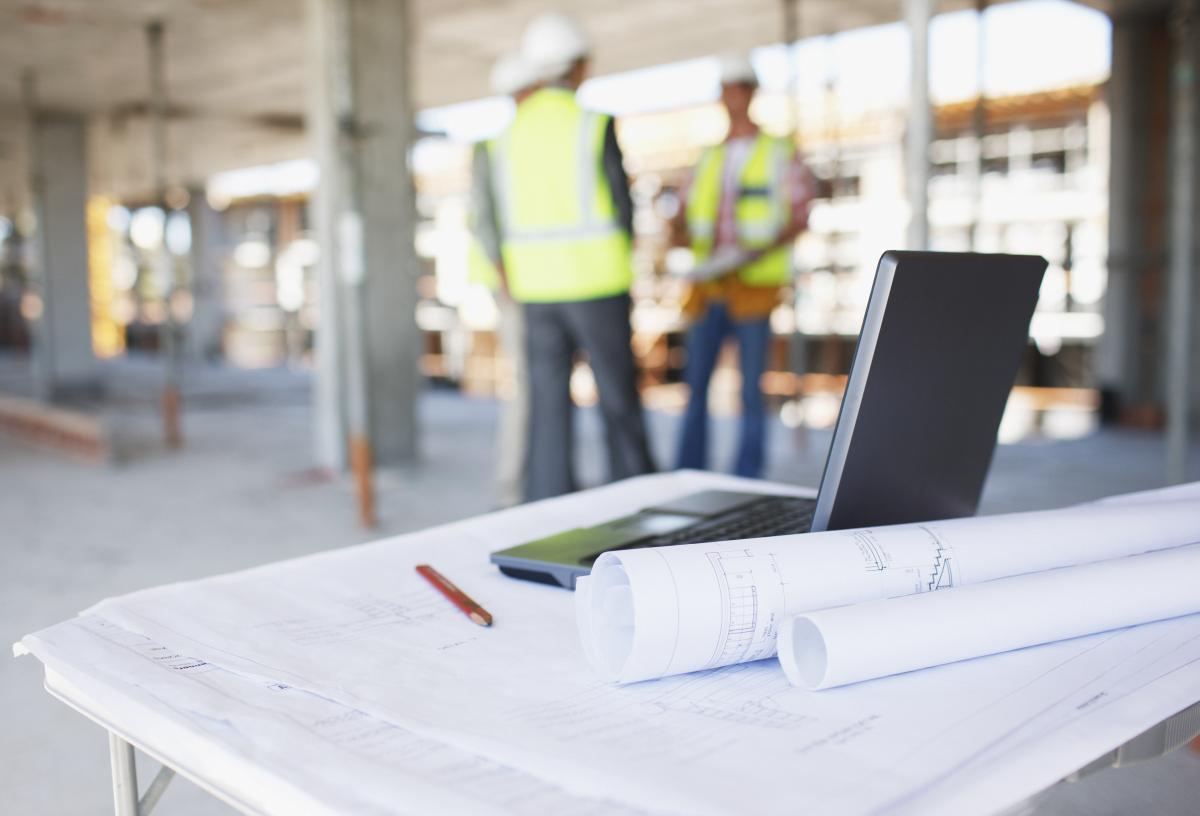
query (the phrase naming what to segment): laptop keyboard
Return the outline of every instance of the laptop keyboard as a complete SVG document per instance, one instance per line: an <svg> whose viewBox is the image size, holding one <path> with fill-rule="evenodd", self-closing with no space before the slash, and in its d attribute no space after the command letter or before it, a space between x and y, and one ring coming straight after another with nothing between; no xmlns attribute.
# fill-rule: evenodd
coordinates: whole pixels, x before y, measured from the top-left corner
<svg viewBox="0 0 1200 816"><path fill-rule="evenodd" d="M806 532L810 529L816 503L815 499L779 496L763 498L723 515L701 521L676 531L641 540L623 549L735 540Z"/></svg>

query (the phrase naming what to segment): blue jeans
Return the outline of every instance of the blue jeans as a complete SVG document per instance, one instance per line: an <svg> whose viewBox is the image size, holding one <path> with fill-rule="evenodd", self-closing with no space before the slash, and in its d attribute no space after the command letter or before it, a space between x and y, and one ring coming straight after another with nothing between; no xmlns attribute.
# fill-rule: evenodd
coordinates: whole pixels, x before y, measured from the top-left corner
<svg viewBox="0 0 1200 816"><path fill-rule="evenodd" d="M737 475L755 478L761 477L764 468L766 421L765 400L759 383L766 366L770 331L768 318L739 321L730 319L725 303L709 304L707 312L689 331L687 342L687 357L684 378L690 389L690 396L684 419L677 460L677 468L707 469L708 425L708 387L723 342L730 333L736 337L742 378L741 396L742 402L741 433L734 471Z"/></svg>

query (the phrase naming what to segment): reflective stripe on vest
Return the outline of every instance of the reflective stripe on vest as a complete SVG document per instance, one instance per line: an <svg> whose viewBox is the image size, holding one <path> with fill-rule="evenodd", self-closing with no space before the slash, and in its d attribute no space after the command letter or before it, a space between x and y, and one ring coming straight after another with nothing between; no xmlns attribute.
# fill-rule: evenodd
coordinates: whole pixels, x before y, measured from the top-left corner
<svg viewBox="0 0 1200 816"><path fill-rule="evenodd" d="M629 238L619 225L611 193L603 171L603 144L609 118L580 108L569 90L547 87L522 102L511 126L491 147L492 182L503 239L502 250L508 284L514 299L525 302L580 301L628 292L632 277Z"/></svg>
<svg viewBox="0 0 1200 816"><path fill-rule="evenodd" d="M788 226L791 213L790 195L785 183L788 176L794 148L786 141L759 133L742 166L738 179L739 188L734 207L735 234L738 245L749 249L764 248L774 243ZM687 203L687 220L694 254L698 262L707 257L713 249L719 212L726 156L725 145L705 150L696 168ZM742 282L754 286L776 286L786 284L791 276L791 247L784 246L770 252L738 272Z"/></svg>

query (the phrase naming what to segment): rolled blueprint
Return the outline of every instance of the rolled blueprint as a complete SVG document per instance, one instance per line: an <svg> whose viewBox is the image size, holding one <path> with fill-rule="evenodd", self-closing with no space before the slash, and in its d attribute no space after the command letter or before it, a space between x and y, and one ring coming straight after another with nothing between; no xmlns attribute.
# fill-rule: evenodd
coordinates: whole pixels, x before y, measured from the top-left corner
<svg viewBox="0 0 1200 816"><path fill-rule="evenodd" d="M813 612L784 620L779 637L779 661L791 683L814 691L948 663L1200 612L1200 544L1002 579L935 593L874 601Z"/></svg>
<svg viewBox="0 0 1200 816"><path fill-rule="evenodd" d="M771 657L776 654L776 637L784 620L802 613L864 601L912 595L1009 576L1083 564L1200 542L1200 500L1160 500L1148 493L1142 501L1091 504L1057 510L725 542L607 552L596 561L590 577L578 580L576 603L579 630L587 658L600 675L616 683L632 682Z"/></svg>
<svg viewBox="0 0 1200 816"><path fill-rule="evenodd" d="M1195 500L1200 502L1200 481L1163 488L1116 495L1099 500L1094 504L1116 505L1121 504L1148 504L1163 501Z"/></svg>
<svg viewBox="0 0 1200 816"><path fill-rule="evenodd" d="M735 247L724 247L715 251L710 257L691 268L683 277L694 282L702 282L722 277L745 266L753 259L755 253Z"/></svg>

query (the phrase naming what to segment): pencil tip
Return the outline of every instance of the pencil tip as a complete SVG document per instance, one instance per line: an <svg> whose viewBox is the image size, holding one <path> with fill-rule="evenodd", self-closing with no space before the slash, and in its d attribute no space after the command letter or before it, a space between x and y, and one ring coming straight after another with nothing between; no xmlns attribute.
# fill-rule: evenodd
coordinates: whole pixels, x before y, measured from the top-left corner
<svg viewBox="0 0 1200 816"><path fill-rule="evenodd" d="M477 624L487 627L492 625L492 621L488 618L477 612L470 612L470 618Z"/></svg>

